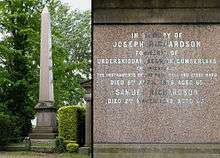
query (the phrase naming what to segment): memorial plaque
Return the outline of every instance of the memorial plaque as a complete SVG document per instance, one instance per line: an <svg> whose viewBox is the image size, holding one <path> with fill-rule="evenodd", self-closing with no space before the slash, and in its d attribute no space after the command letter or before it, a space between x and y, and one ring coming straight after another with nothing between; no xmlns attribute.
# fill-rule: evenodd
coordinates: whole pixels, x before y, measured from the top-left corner
<svg viewBox="0 0 220 158"><path fill-rule="evenodd" d="M93 74L94 78L94 143L220 143L220 80L219 76L220 68L219 64L220 60L220 25L96 25L94 28L94 56L93 60L94 68Z"/></svg>

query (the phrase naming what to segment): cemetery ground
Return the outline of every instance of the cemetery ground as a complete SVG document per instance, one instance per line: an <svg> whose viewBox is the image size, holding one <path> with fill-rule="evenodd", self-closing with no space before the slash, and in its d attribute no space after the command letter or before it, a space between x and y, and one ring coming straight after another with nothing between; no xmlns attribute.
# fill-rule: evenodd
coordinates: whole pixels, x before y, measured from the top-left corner
<svg viewBox="0 0 220 158"><path fill-rule="evenodd" d="M23 151L9 152L3 151L1 152L0 153L0 158L87 158L91 157L87 155L83 155L75 153L52 153L54 154L48 153L40 153L28 151Z"/></svg>

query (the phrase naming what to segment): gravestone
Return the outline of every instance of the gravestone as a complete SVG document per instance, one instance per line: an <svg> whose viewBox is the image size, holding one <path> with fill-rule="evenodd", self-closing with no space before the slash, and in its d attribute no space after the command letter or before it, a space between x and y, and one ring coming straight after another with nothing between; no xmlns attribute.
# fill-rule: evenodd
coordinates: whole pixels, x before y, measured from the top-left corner
<svg viewBox="0 0 220 158"><path fill-rule="evenodd" d="M220 110L219 106L220 100L220 79L219 74L220 70L219 66L220 58L220 24L220 8L219 3L215 0L208 1L174 0L169 1L153 0L121 1L117 0L111 1L94 0L94 10L93 65L94 88L93 97L93 130L94 158L123 157L161 157L165 156L170 157L178 157L178 156L193 157L210 157L210 154L218 154L216 157L220 156Z"/></svg>
<svg viewBox="0 0 220 158"><path fill-rule="evenodd" d="M51 139L55 138L57 129L56 128L56 109L54 105L54 101L53 82L52 61L52 52L51 33L51 29L50 14L47 7L45 7L41 15L41 39L40 60L40 76L39 97L39 101L35 108L37 112L37 122L36 127L30 135L31 139Z"/></svg>

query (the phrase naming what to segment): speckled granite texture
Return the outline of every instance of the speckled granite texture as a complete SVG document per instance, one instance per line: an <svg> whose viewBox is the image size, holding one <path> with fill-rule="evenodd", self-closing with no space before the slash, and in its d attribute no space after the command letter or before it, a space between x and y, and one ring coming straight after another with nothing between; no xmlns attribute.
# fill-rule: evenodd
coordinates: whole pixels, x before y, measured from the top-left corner
<svg viewBox="0 0 220 158"><path fill-rule="evenodd" d="M94 65L94 127L94 143L220 143L220 79L219 75L220 69L219 63L220 57L220 25L116 25L96 25L94 28L94 57L93 61ZM151 48L147 47L141 48L115 48L111 45L118 41L128 41L133 40L130 36L132 32L145 33L159 32L164 33L166 32L171 33L180 32L184 34L181 39L170 38L171 41L179 40L186 41L201 41L201 47L195 48ZM98 64L96 59L117 58L139 58L135 53L141 50L145 51L145 55L141 57L145 63L149 58L158 59L175 59L179 58L196 59L216 59L217 64L183 64L142 64L144 69L137 71L137 65L133 64ZM179 95L168 96L156 95L152 97L157 101L166 98L174 99L174 103L153 103L146 99L152 98L150 91L153 89L190 89L194 90L193 94L189 96ZM100 74L121 73L146 73L150 72L149 65L153 67L168 67L168 70L153 70L153 74L157 72L163 76L157 76L127 77L100 77ZM132 96L116 95L116 89L140 90L141 95L137 96ZM203 77L199 78L181 77L179 76L184 73L218 74L214 77ZM137 85L139 84L128 85L129 80L134 80L137 82L141 80L149 80L155 82L154 84ZM157 50L161 49L166 52L159 55L146 55L149 49ZM162 79L168 79L176 81L174 85L160 85ZM115 86L110 85L110 80L123 80L126 84ZM189 80L192 79L193 84L185 86L176 83L180 80ZM192 99L193 103L187 104L179 104L178 100L187 98ZM122 103L106 103L109 98L121 99ZM169 52L173 50L178 50L177 55L172 56ZM136 100L126 104L123 102L127 99L131 99ZM202 85L196 85L196 80L202 80ZM134 102L140 97L144 102L140 103ZM169 77L170 73L179 75L175 77ZM142 37L135 40L141 41ZM202 99L202 103L196 103Z"/></svg>

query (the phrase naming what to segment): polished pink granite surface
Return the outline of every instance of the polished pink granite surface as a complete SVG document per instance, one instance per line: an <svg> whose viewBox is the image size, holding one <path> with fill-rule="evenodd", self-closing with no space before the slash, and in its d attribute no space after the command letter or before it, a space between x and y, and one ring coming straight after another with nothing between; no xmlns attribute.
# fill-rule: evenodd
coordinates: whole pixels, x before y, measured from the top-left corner
<svg viewBox="0 0 220 158"><path fill-rule="evenodd" d="M220 25L118 25L96 25L94 28L94 57L93 61L94 91L93 105L94 115L94 143L201 143L220 142L220 79L219 75L220 69ZM174 43L177 41L179 45L152 46L150 42L159 42L170 41ZM118 61L123 59L139 59L140 63L127 64L123 64ZM166 61L174 60L181 63L180 59L193 60L191 64L187 63L183 64L175 63L167 63ZM132 38L132 33L138 33L138 38ZM144 47L138 47L139 42L144 41ZM114 47L115 42L119 42L120 47ZM164 33L170 33L170 38L166 37ZM187 41L192 42L191 46L187 46ZM119 41L126 42L123 47ZM113 63L107 63L111 59ZM178 38L174 37L177 32ZM133 46L136 40L136 47ZM103 63L98 62L104 59ZM183 41L180 47L180 41Z"/></svg>

